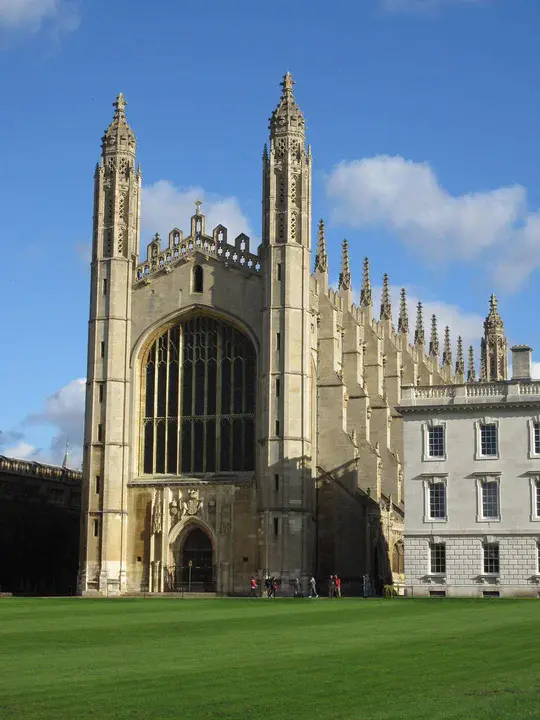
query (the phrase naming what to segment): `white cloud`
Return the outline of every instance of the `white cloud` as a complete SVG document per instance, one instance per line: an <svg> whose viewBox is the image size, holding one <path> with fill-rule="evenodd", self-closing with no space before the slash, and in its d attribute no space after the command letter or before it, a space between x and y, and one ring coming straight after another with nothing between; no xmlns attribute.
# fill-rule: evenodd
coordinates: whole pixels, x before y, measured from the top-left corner
<svg viewBox="0 0 540 720"><path fill-rule="evenodd" d="M168 239L168 233L175 227L181 229L185 235L189 234L191 216L195 214L195 200L204 201L201 210L206 217L206 232L210 235L212 229L219 224L223 224L228 230L228 238L229 242L242 232L251 237L251 252L256 251L258 240L253 234L248 220L241 211L237 198L233 197L222 197L210 194L198 186L180 190L167 180L161 180L143 188L141 206L141 256L145 255L145 245L150 242L154 234L158 232L164 240Z"/></svg>
<svg viewBox="0 0 540 720"><path fill-rule="evenodd" d="M80 22L76 4L67 0L0 0L0 25L9 28L21 28L38 29L44 21L53 21L57 26L57 30L63 32L76 30Z"/></svg>
<svg viewBox="0 0 540 720"><path fill-rule="evenodd" d="M69 445L68 467L80 468L82 463L82 448L83 438L86 380L79 378L69 383L45 400L42 411L38 413L28 415L21 424L21 430L12 430L0 436L0 453L4 455L58 465L62 463L67 441ZM32 426L43 426L52 431L52 438L47 448L36 447L27 436L32 434L27 430Z"/></svg>
<svg viewBox="0 0 540 720"><path fill-rule="evenodd" d="M379 226L392 231L407 245L417 251L425 261L475 261L489 248L491 253L487 263L504 289L515 290L540 263L540 214L527 213L527 192L522 186L504 187L490 191L454 196L444 189L428 164L408 161L401 157L378 156L371 158L342 162L333 169L327 179L326 191L333 205L332 218L335 222L355 227Z"/></svg>
<svg viewBox="0 0 540 720"><path fill-rule="evenodd" d="M540 362L536 361L532 362L531 375L532 379L540 379Z"/></svg>
<svg viewBox="0 0 540 720"><path fill-rule="evenodd" d="M450 5L484 5L488 4L489 0L381 0L382 9L388 12L423 12L435 10Z"/></svg>

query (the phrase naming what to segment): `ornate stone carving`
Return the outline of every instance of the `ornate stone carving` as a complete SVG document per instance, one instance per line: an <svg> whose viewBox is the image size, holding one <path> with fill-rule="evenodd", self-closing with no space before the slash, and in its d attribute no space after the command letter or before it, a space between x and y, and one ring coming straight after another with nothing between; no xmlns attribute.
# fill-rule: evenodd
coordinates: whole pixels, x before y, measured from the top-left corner
<svg viewBox="0 0 540 720"><path fill-rule="evenodd" d="M199 496L199 491L194 489L193 490L189 490L186 498L183 502L183 515L195 516L202 511L203 504L203 500Z"/></svg>
<svg viewBox="0 0 540 720"><path fill-rule="evenodd" d="M152 504L152 534L158 534L162 532L162 518L163 510L162 493L161 489L155 489Z"/></svg>

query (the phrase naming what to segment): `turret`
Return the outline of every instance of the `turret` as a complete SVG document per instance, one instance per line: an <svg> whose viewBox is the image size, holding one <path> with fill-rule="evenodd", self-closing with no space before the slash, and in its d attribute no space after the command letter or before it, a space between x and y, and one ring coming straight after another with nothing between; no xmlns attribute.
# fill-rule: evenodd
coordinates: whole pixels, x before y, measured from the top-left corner
<svg viewBox="0 0 540 720"><path fill-rule="evenodd" d="M476 373L474 355L474 349L471 344L468 351L468 359L467 382L469 383L476 382Z"/></svg>
<svg viewBox="0 0 540 720"><path fill-rule="evenodd" d="M392 321L392 313L390 292L389 281L388 275L385 273L383 277L383 284L381 297L380 320L383 321Z"/></svg>
<svg viewBox="0 0 540 720"><path fill-rule="evenodd" d="M425 333L423 321L423 310L422 303L418 301L417 309L416 322L414 340L414 344L424 352L425 348Z"/></svg>
<svg viewBox="0 0 540 720"><path fill-rule="evenodd" d="M281 99L270 120L270 146L268 155L263 157L263 222L262 253L263 295L261 367L260 468L258 472L262 569L280 575L283 583L296 576L306 578L313 569L313 494L312 475L315 468L316 451L312 444L312 383L310 286L311 248L311 155L305 144L305 121L294 97L292 76L288 72L283 78ZM323 228L320 224L317 267L320 278L328 272Z"/></svg>
<svg viewBox="0 0 540 720"><path fill-rule="evenodd" d="M116 99L114 117L102 139L102 157L95 174L89 336L83 470L83 512L79 590L83 593L117 594L125 589L126 571L126 534L127 512L126 496L131 432L128 424L130 395L129 353L131 346L131 302L132 268L137 256L139 233L141 175L135 164L136 144L134 134L126 119L124 96L120 93Z"/></svg>
<svg viewBox="0 0 540 720"><path fill-rule="evenodd" d="M345 307L350 307L352 300L352 294L351 275L347 240L344 238L342 245L342 254L338 288L339 294L344 300Z"/></svg>
<svg viewBox="0 0 540 720"><path fill-rule="evenodd" d="M437 319L435 314L433 313L431 323L431 329L429 347L429 355L434 358L438 360L440 351L439 346L438 332L437 325Z"/></svg>
<svg viewBox="0 0 540 720"><path fill-rule="evenodd" d="M457 344L457 349L455 371L455 382L458 384L462 384L465 379L465 371L463 351L463 344L462 337L458 335Z"/></svg>
<svg viewBox="0 0 540 720"><path fill-rule="evenodd" d="M319 220L317 249L315 257L315 274L319 282L321 282L325 293L328 291L328 260L326 244L324 220Z"/></svg>
<svg viewBox="0 0 540 720"><path fill-rule="evenodd" d="M373 301L370 279L370 269L368 257L365 257L363 265L363 274L361 291L360 296L360 305L364 314L364 318L368 323L371 322Z"/></svg>
<svg viewBox="0 0 540 720"><path fill-rule="evenodd" d="M408 336L409 330L409 322L407 304L406 293L406 289L402 287L401 291L400 304L400 312L398 322L398 332L402 333Z"/></svg>
<svg viewBox="0 0 540 720"><path fill-rule="evenodd" d="M481 363L485 377L480 378L483 380L492 381L508 380L508 344L504 332L504 325L498 311L498 304L496 296L492 294L490 300L490 311L484 323L484 336L482 344L482 352Z"/></svg>

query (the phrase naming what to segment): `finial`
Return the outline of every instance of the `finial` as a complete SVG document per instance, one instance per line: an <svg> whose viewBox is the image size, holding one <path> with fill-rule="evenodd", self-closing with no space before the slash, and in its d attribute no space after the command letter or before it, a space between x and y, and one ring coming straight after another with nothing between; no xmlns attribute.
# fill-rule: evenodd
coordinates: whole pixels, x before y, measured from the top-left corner
<svg viewBox="0 0 540 720"><path fill-rule="evenodd" d="M400 312L398 322L398 331L403 333L408 334L409 330L409 322L407 305L406 294L406 288L401 288Z"/></svg>
<svg viewBox="0 0 540 720"><path fill-rule="evenodd" d="M123 93L120 92L117 96L116 100L113 104L116 110L114 116L123 115L125 111L125 108L128 104L124 97Z"/></svg>
<svg viewBox="0 0 540 720"><path fill-rule="evenodd" d="M263 161L267 161L269 157L268 152L268 147L266 143L264 145L262 159L263 157Z"/></svg>
<svg viewBox="0 0 540 720"><path fill-rule="evenodd" d="M450 331L449 326L445 326L444 341L442 359L442 365L451 367L452 363L452 353L450 337Z"/></svg>
<svg viewBox="0 0 540 720"><path fill-rule="evenodd" d="M390 294L389 281L388 275L385 273L383 276L383 285L381 299L380 320L392 320L392 314Z"/></svg>
<svg viewBox="0 0 540 720"><path fill-rule="evenodd" d="M458 335L457 344L457 355L456 359L455 372L457 376L457 374L464 375L464 363L463 348L463 344L462 337Z"/></svg>
<svg viewBox="0 0 540 720"><path fill-rule="evenodd" d="M198 216L201 215L201 211L200 210L202 203L202 201L198 200L196 202L195 200L196 209L196 213L194 213Z"/></svg>
<svg viewBox="0 0 540 720"><path fill-rule="evenodd" d="M288 97L292 97L293 91L293 86L295 83L290 72L288 70L283 78L281 85L283 89L282 98Z"/></svg>
<svg viewBox="0 0 540 720"><path fill-rule="evenodd" d="M437 325L437 319L435 314L433 313L431 323L431 331L429 347L429 353L431 356L438 357L439 355L439 345Z"/></svg>
<svg viewBox="0 0 540 720"><path fill-rule="evenodd" d="M415 334L414 339L415 345L425 345L425 333L423 321L423 312L422 303L418 302L417 308L416 323Z"/></svg>
<svg viewBox="0 0 540 720"><path fill-rule="evenodd" d="M476 373L474 355L474 349L471 344L468 351L468 365L467 378L467 382L476 382Z"/></svg>
<svg viewBox="0 0 540 720"><path fill-rule="evenodd" d="M372 293L370 281L370 271L369 260L366 256L364 259L363 272L362 289L361 287L360 303L363 307L372 305Z"/></svg>
<svg viewBox="0 0 540 720"><path fill-rule="evenodd" d="M344 239L342 245L342 253L341 268L339 278L339 289L346 290L351 290L351 276L349 260L348 249L348 243L346 239Z"/></svg>
<svg viewBox="0 0 540 720"><path fill-rule="evenodd" d="M315 271L324 272L328 272L328 261L326 248L325 231L324 221L322 219L319 221L318 234L318 240L317 249L315 257Z"/></svg>

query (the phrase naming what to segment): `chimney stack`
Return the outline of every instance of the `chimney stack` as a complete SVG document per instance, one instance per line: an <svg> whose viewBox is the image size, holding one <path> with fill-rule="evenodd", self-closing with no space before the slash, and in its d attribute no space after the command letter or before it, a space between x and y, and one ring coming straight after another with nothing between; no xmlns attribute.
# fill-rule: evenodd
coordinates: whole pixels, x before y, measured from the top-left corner
<svg viewBox="0 0 540 720"><path fill-rule="evenodd" d="M532 360L532 348L526 345L519 345L511 347L512 359L512 380L531 380Z"/></svg>

